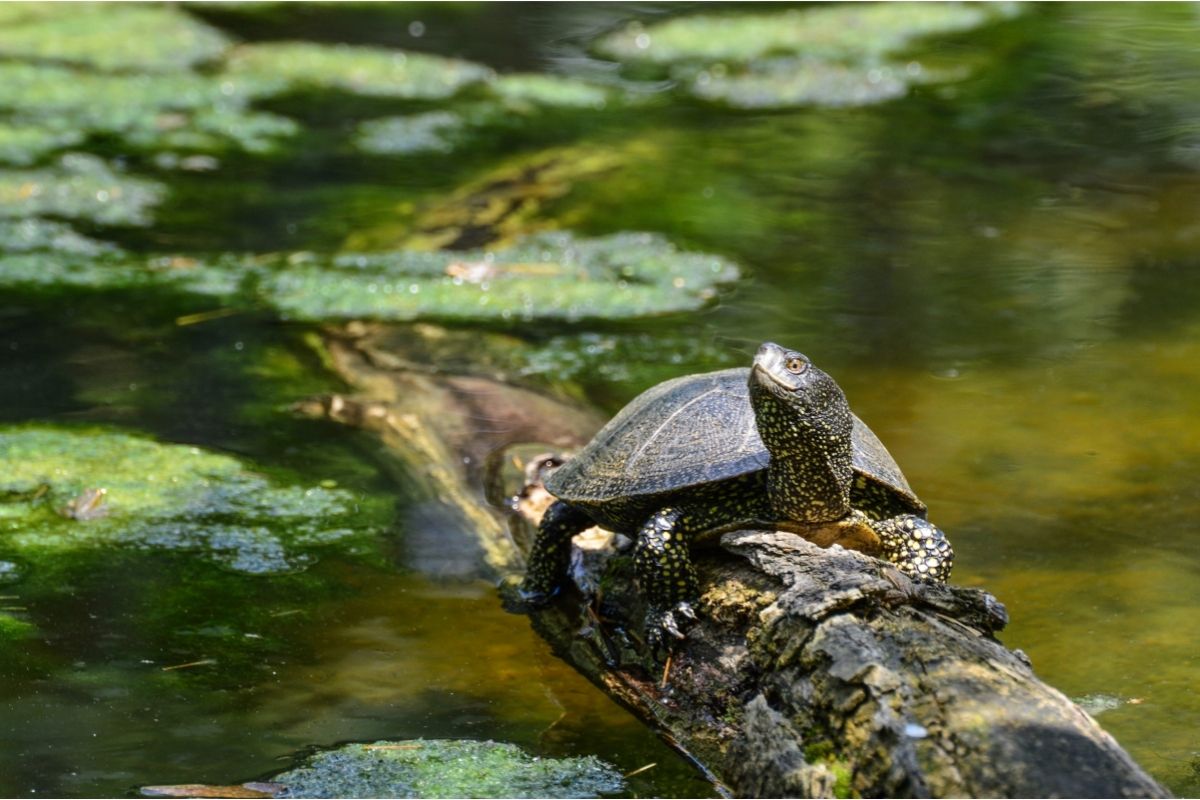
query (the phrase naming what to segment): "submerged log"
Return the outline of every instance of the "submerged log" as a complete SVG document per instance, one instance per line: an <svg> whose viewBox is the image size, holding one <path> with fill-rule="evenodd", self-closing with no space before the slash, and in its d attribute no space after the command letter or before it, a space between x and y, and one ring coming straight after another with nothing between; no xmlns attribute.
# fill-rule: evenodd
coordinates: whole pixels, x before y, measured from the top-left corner
<svg viewBox="0 0 1200 800"><path fill-rule="evenodd" d="M694 554L703 587L699 620L665 664L646 648L639 626L644 608L633 581L631 560L603 534L591 539L609 545L577 551L577 579L590 593L568 592L550 607L530 614L534 625L564 659L641 717L737 796L850 796L1165 797L1165 793L1085 711L1037 678L1024 654L1005 648L994 636L1008 621L1003 605L981 589L916 584L885 562L840 547L820 548L789 532L736 531ZM470 467L522 440L564 446L586 440L598 421L572 404L490 378L459 378L413 367L377 349L380 341L401 341L383 328L330 332L325 341L337 371L362 394L356 398L325 398L304 408L375 432L409 474L425 474L441 501L460 508L497 575L520 571L520 546L546 502L535 482L525 488L513 539L495 511L482 505L484 471ZM463 401L462 381L471 380L470 396L489 398L485 404Z"/></svg>

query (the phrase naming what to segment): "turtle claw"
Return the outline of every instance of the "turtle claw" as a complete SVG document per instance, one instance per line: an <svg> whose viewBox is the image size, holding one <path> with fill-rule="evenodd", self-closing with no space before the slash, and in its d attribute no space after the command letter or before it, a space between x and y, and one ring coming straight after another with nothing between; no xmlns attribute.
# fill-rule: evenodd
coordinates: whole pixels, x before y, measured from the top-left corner
<svg viewBox="0 0 1200 800"><path fill-rule="evenodd" d="M548 592L534 590L526 588L526 583L516 576L507 576L498 586L503 608L511 613L525 614L543 608L548 605L559 592L557 586Z"/></svg>
<svg viewBox="0 0 1200 800"><path fill-rule="evenodd" d="M688 601L680 601L670 608L664 609L652 609L647 612L645 623L647 639L652 649L657 650L663 648L670 649L686 638L686 628L698 618Z"/></svg>

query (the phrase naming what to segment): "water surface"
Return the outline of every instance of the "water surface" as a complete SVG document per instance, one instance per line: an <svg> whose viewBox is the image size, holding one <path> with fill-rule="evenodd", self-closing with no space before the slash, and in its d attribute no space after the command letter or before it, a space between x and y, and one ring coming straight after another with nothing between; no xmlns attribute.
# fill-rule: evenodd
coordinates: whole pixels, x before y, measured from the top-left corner
<svg viewBox="0 0 1200 800"><path fill-rule="evenodd" d="M1190 4L1036 6L1009 22L933 44L913 57L977 65L971 77L870 107L734 113L680 100L505 134L449 156L373 158L328 146L360 105L294 101L312 131L307 149L269 158L228 158L221 172L171 177L172 194L151 229L108 232L130 249L204 251L336 248L355 235L383 241L403 205L438 197L513 155L564 145L623 151L624 167L582 180L539 210L539 219L594 234L644 229L741 263L747 276L702 315L583 328L547 326L516 331L533 343L564 332L625 348L619 366L598 362L571 377L597 406L611 413L651 383L689 371L743 365L763 339L801 348L844 386L856 411L884 440L957 549L955 581L992 590L1014 619L1002 641L1029 654L1040 677L1071 696L1110 699L1098 721L1174 793L1198 793L1200 588L1200 376L1200 122L1200 16ZM283 325L264 311L178 328L174 317L202 309L169 295L155 303L114 293L51 300L14 294L0 298L0 421L103 421L242 455L263 469L399 499L383 562L327 559L303 574L251 579L179 556L110 552L1 588L44 632L26 651L0 655L0 794L114 795L147 783L244 781L284 768L299 749L348 741L422 736L505 739L546 755L598 754L626 771L657 761L630 784L636 794L692 796L712 791L691 767L551 655L522 619L502 613L486 580L443 582L419 574L403 558L408 495L378 471L378 455L366 440L289 417L281 408L299 396L341 388L303 344L301 326ZM197 13L241 36L373 43L466 57L500 68L595 75L586 41L623 20L660 13L644 6L391 6L303 7L243 14L209 7ZM165 672L160 668L206 658L216 665Z"/></svg>

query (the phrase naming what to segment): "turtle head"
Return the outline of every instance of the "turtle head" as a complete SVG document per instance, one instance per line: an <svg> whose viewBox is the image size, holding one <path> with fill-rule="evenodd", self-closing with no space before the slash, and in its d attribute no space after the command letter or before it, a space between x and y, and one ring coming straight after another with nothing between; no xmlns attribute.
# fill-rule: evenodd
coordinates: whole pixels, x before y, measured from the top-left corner
<svg viewBox="0 0 1200 800"><path fill-rule="evenodd" d="M790 519L813 522L838 519L849 511L849 494L852 472L852 416L844 394L833 379L815 366L806 355L769 342L763 344L755 357L749 380L749 392L759 434L771 457L768 473L768 488L775 511Z"/></svg>

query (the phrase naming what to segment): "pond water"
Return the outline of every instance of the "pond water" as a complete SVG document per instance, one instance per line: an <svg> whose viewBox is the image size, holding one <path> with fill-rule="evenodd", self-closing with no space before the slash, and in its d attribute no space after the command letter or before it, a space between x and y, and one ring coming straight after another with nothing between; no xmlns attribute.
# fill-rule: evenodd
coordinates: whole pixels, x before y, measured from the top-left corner
<svg viewBox="0 0 1200 800"><path fill-rule="evenodd" d="M855 410L883 439L956 548L955 581L996 593L1013 617L1002 641L1027 652L1041 678L1087 705L1141 764L1176 794L1200 794L1200 480L1200 50L1200 12L1191 4L1075 4L1029 8L977 30L946 35L905 51L909 62L960 70L952 80L912 86L905 97L863 106L726 110L642 81L646 102L530 116L464 142L448 153L369 155L344 144L360 119L439 108L445 101L365 98L329 90L280 96L263 107L301 121L301 136L273 154L223 153L215 171L169 171L146 156L128 156L129 171L162 180L168 190L149 227L82 225L84 232L135 253L376 249L399 245L415 226L413 211L511 162L554 150L580 169L515 216L520 231L559 226L589 235L657 231L682 248L721 255L740 265L744 275L706 310L656 319L504 326L535 347L573 336L573 356L549 360L533 382L569 384L608 414L658 379L745 363L762 340L802 349L843 385ZM0 287L0 423L100 424L239 456L254 470L290 486L335 485L358 496L378 531L371 553L328 552L302 571L251 575L176 551L112 548L71 551L47 567L0 540L0 556L21 570L0 587L3 610L34 626L33 636L0 640L0 795L123 796L146 784L244 781L276 773L307 748L386 738L459 737L512 741L539 755L597 755L626 772L657 763L628 782L631 795L708 796L714 790L692 766L550 654L522 617L502 613L488 579L445 581L422 574L405 556L416 499L381 470L378 450L365 438L290 416L287 403L342 387L304 341L309 328L261 309L179 326L176 318L214 307L168 289L38 290ZM192 13L240 40L342 41L454 56L496 68L624 80L587 48L596 37L637 18L649 25L667 12L649 5L390 5L194 8ZM108 158L123 154L120 138L97 136L85 148ZM609 166L588 171L585 154L612 153Z"/></svg>

